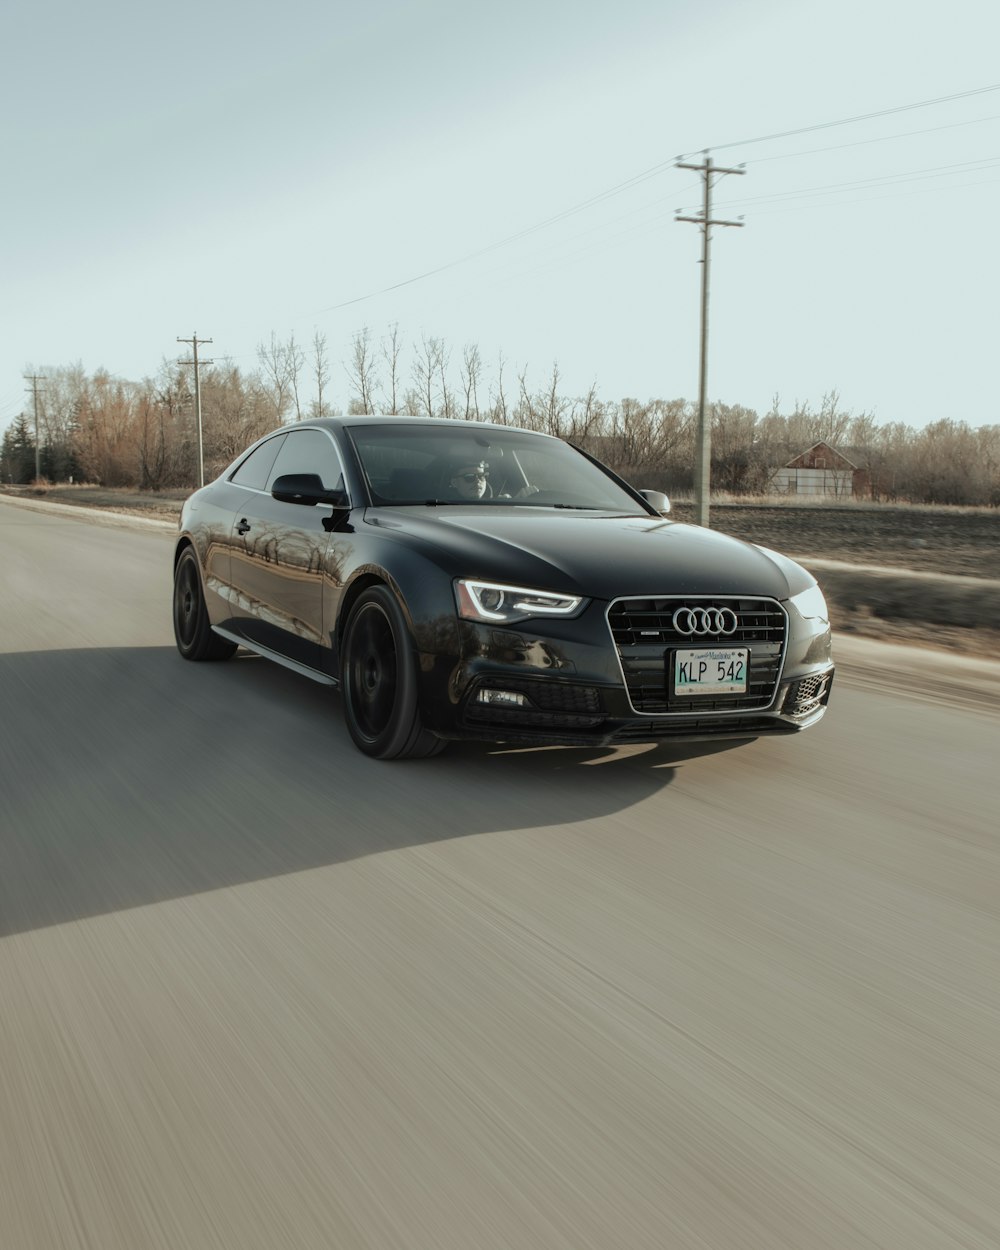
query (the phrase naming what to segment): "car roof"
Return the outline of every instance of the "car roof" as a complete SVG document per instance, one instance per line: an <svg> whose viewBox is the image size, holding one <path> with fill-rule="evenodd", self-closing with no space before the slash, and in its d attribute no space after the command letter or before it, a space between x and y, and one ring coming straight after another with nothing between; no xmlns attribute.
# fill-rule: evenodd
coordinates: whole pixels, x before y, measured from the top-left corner
<svg viewBox="0 0 1000 1250"><path fill-rule="evenodd" d="M456 430L466 429L476 431L489 430L534 435L540 438L553 438L549 434L514 425L493 422L424 416L414 417L401 414L363 414L315 418L283 425L283 429L314 428L341 429L360 426L375 426L393 423L415 428L420 426L435 427L445 427Z"/></svg>

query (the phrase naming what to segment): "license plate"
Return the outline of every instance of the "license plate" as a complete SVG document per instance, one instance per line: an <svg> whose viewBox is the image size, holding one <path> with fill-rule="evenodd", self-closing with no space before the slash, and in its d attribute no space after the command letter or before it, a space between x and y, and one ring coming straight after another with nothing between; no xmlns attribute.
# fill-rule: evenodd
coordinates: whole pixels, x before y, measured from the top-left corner
<svg viewBox="0 0 1000 1250"><path fill-rule="evenodd" d="M677 650L674 654L674 696L690 696L746 693L749 664L749 650L736 648Z"/></svg>

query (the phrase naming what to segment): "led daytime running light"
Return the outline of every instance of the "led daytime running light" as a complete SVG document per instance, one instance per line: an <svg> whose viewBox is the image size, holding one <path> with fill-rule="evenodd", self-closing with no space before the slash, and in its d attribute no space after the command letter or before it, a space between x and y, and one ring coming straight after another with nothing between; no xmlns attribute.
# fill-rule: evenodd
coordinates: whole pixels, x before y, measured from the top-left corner
<svg viewBox="0 0 1000 1250"><path fill-rule="evenodd" d="M576 614L584 600L580 597L461 578L456 584L459 613L465 619L502 623L533 616L568 616Z"/></svg>

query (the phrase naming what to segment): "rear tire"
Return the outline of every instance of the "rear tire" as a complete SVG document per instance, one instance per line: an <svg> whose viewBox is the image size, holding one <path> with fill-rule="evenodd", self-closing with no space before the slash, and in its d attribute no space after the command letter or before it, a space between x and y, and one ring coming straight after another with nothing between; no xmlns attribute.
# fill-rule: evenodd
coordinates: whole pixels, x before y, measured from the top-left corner
<svg viewBox="0 0 1000 1250"><path fill-rule="evenodd" d="M417 673L413 642L395 596L382 584L365 589L353 606L345 630L342 648L342 681L345 719L349 733L359 750L376 759L428 758L441 752L447 743L422 727L417 700Z"/></svg>
<svg viewBox="0 0 1000 1250"><path fill-rule="evenodd" d="M215 634L211 629L203 592L199 564L194 550L187 546L179 557L175 568L173 602L173 619L175 638L178 650L184 659L195 661L219 661L229 659L237 649L237 645Z"/></svg>

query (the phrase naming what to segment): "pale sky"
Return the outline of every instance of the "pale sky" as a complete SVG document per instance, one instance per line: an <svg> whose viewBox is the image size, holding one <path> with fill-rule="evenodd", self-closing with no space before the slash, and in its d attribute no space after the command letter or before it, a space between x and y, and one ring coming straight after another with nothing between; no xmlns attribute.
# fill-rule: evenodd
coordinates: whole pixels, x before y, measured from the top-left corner
<svg viewBox="0 0 1000 1250"><path fill-rule="evenodd" d="M491 380L498 352L540 390L556 361L568 396L596 387L602 399L698 397L700 229L673 220L701 209L699 176L675 169L675 157L747 168L715 186L713 215L746 223L713 231L708 397L766 412L777 394L782 412L836 390L843 408L920 427L943 416L977 425L999 423L997 278L1000 259L1000 7L995 0L837 0L716 0L532 0L486 6L469 0L241 3L34 2L6 10L0 83L0 154L5 175L0 244L0 429L30 404L22 374L76 363L138 381L184 351L177 336L214 339L204 354L254 369L258 342L325 333L333 366L329 398L345 407L351 337L366 325L376 339L397 321L407 345L433 335L447 341L456 380L463 344L477 342Z"/></svg>

